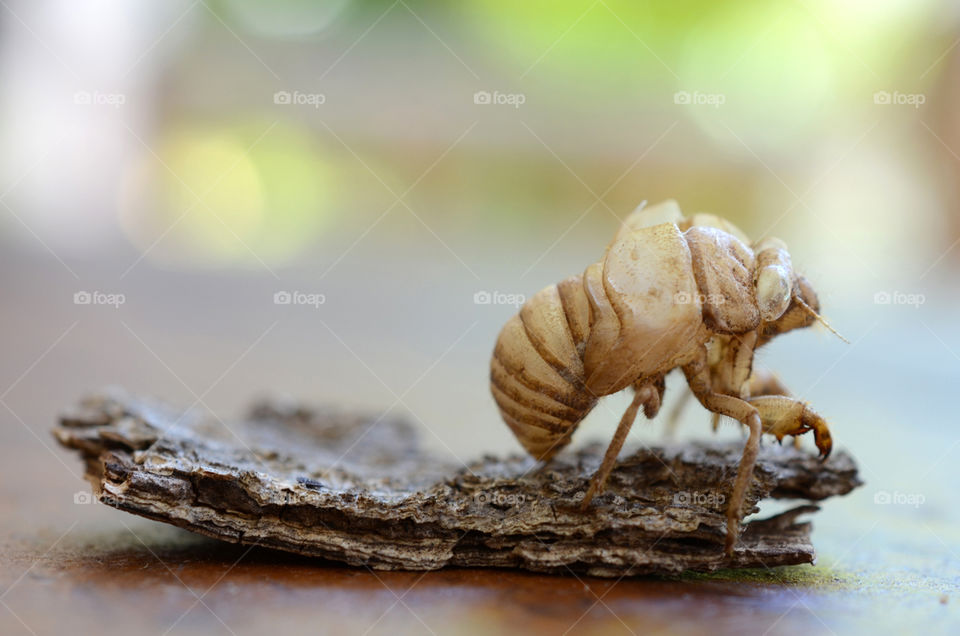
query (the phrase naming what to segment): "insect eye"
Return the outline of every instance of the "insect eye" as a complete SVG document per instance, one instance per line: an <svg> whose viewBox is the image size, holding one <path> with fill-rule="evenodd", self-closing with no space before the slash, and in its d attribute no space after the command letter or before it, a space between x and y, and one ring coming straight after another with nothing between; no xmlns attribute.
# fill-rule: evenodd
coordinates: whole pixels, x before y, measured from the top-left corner
<svg viewBox="0 0 960 636"><path fill-rule="evenodd" d="M762 319L767 322L775 320L785 312L790 302L792 290L789 272L783 267L774 265L765 267L758 273L756 281L757 300Z"/></svg>

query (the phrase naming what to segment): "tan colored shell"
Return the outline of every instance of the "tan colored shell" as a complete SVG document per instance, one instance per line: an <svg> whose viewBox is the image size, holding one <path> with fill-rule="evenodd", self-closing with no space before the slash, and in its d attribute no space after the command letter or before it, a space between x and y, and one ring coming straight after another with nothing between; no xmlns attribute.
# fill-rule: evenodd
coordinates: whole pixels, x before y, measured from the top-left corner
<svg viewBox="0 0 960 636"><path fill-rule="evenodd" d="M590 322L590 309L580 275L543 290L527 301L520 313L509 320L500 333L491 361L491 390L504 420L527 451L537 459L548 459L569 442L569 438L576 426L596 404L597 399L585 390L582 358Z"/></svg>
<svg viewBox="0 0 960 636"><path fill-rule="evenodd" d="M537 459L548 459L566 445L580 421L594 408L598 399L653 377L660 376L689 360L693 350L711 337L703 321L718 332L741 331L757 327L758 314L753 292L753 252L728 232L693 225L684 220L675 202L669 201L629 217L607 249L602 261L588 266L582 275L572 277L537 292L501 330L491 359L491 390L502 416L526 450ZM676 222L690 226L685 233ZM739 273L731 279L729 273L733 268ZM664 222L649 226L650 219Z"/></svg>
<svg viewBox="0 0 960 636"><path fill-rule="evenodd" d="M751 247L744 234L728 221L702 212L685 219L673 200L631 214L608 246L603 259L587 267L584 273L547 288L532 297L501 331L491 361L491 389L502 415L525 449L540 460L547 460L568 443L577 426L601 397L633 386L633 396L580 503L583 510L602 489L641 407L646 417L653 418L662 406L666 373L681 367L691 393L713 416L715 425L721 415L737 419L749 432L727 505L726 552L733 553L762 434L797 437L811 431L822 457L828 457L833 443L826 420L806 404L791 397L781 383L753 372L754 351L775 336L819 321L829 327L817 312L819 304L810 284L794 272L786 246L778 239L766 239Z"/></svg>

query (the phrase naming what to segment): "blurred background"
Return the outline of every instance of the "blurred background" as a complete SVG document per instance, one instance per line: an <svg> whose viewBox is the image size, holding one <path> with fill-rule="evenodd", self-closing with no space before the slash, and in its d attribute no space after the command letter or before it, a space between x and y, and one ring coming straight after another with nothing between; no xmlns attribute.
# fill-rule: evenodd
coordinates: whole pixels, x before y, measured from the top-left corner
<svg viewBox="0 0 960 636"><path fill-rule="evenodd" d="M283 393L301 400L406 414L422 428L424 443L460 462L487 452L520 451L487 392L488 359L498 331L522 299L597 260L622 219L641 202L675 198L686 212L709 211L735 221L750 237L780 236L819 293L824 314L851 345L818 328L790 335L764 349L758 360L830 420L837 446L855 454L868 485L818 515L814 537L826 565L859 573L892 595L951 594L960 580L960 516L956 509L960 437L954 399L960 377L960 333L956 328L960 266L960 4L928 0L657 3L595 0L429 2L425 0L209 0L130 3L2 0L0 8L0 245L3 254L0 389L1 504L4 510L30 510L29 522L10 514L1 523L9 536L58 536L81 516L71 535L117 525L110 509L71 507L82 469L48 435L59 409L110 383L224 416L239 415L257 395ZM628 400L615 395L590 415L577 439L607 439ZM683 436L709 437L709 417L697 406L684 412ZM660 421L636 426L630 438L648 445L664 437ZM683 390L680 376L670 376L667 408ZM33 489L22 487L30 470L43 476ZM903 611L928 609L926 595Z"/></svg>

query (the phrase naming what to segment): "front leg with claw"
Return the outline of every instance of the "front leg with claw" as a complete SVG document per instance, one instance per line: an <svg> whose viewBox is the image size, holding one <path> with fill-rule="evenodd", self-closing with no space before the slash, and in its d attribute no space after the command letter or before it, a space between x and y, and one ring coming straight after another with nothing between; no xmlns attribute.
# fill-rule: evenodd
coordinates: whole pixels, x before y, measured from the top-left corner
<svg viewBox="0 0 960 636"><path fill-rule="evenodd" d="M798 436L812 430L816 445L820 452L820 456L825 460L830 454L832 447L832 438L825 419L806 404L786 396L776 395L766 395L748 398L748 402L757 409L762 421L763 432L774 435L780 441L787 435Z"/></svg>

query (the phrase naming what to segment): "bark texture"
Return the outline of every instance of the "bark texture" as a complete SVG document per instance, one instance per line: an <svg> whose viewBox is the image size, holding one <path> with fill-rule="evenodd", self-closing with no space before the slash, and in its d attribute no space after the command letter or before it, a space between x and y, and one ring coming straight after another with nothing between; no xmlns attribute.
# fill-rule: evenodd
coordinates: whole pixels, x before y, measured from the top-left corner
<svg viewBox="0 0 960 636"><path fill-rule="evenodd" d="M623 452L604 492L584 514L576 507L605 449L600 443L562 454L544 469L527 456L484 457L466 467L453 465L420 448L416 429L403 419L319 409L279 400L261 401L242 420L226 422L114 390L88 397L64 415L53 432L61 444L80 453L96 495L104 504L226 541L257 545L379 569L431 570L447 566L500 567L612 577L807 563L814 561L810 524L796 518L819 508L806 503L849 492L860 484L853 458L840 451L822 465L811 453L769 443L763 446L746 503L750 512L765 497L807 500L787 513L747 524L733 557L724 556L725 503L742 450L742 443L697 443Z"/></svg>

